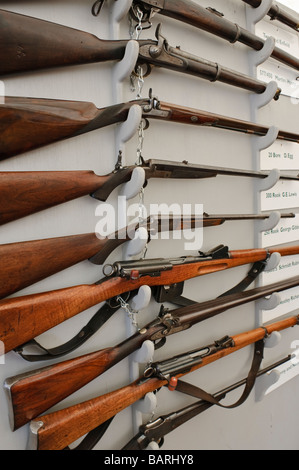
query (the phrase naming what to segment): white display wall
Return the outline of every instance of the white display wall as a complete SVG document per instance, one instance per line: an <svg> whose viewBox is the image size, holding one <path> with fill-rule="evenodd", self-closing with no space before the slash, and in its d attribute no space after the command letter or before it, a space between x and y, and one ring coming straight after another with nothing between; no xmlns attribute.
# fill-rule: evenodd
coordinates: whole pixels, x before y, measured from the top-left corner
<svg viewBox="0 0 299 470"><path fill-rule="evenodd" d="M296 85L297 72L268 59L257 66L259 54L240 43L231 44L217 37L166 17L155 15L152 28L141 32L140 38L153 38L157 24L162 22L162 33L172 46L181 46L182 50L267 82L275 81L283 89L279 101L271 100L262 107L255 95L235 87L156 68L144 81L141 97L146 97L150 88L161 101L203 110L297 133L299 94ZM163 450L212 450L229 449L298 450L299 446L297 427L299 385L298 368L294 362L281 367L278 382L268 388L269 382L260 378L251 395L241 407L231 410L212 408L166 436ZM246 170L277 170L295 174L299 171L299 145L269 140L265 149L263 138L219 129L153 121L145 132L142 153L144 159L155 158ZM194 209L196 204L202 204L204 211L210 214L247 214L265 211L298 212L298 183L280 181L268 188L251 178L219 176L204 180L150 180L144 192L144 203L147 210L151 204L188 204ZM92 102L99 108L135 98L138 90L132 91L129 76L118 84L116 62L62 68L5 78L3 84L6 95L86 101ZM100 176L111 172L116 164L121 126L112 126L20 155L0 163L0 171L75 170L92 170ZM163 348L155 352L154 359L163 359L210 343L226 335L233 335L250 330L263 323L298 310L299 287L281 296L281 304L270 310L266 302L246 305L226 312L169 338ZM121 18L119 23L112 19L112 14L123 0L106 1L98 18L91 15L92 0L0 1L1 8L58 23L89 32L103 39L130 39L128 16ZM99 220L99 202L87 196L2 226L0 232L0 243L7 243L93 232ZM297 216L293 219L281 219L274 225L250 221L227 222L221 226L203 229L203 243L186 254L195 254L196 250L207 251L220 244L228 245L230 250L298 244L299 221ZM138 424L185 406L195 400L182 394L162 389L157 394L156 408L148 413L138 412L138 406L126 409L118 414L95 449L111 451L121 449L136 433ZM224 14L226 18L264 37L275 36L277 44L287 43L291 54L298 57L299 41L298 33L266 17L255 25L252 9L239 0L193 0L205 7L212 7ZM247 348L187 376L186 380L212 393L246 377L251 364L252 348ZM57 410L122 387L135 379L131 356L52 408ZM102 269L87 260L12 295L18 296L82 284L94 283L103 277ZM239 282L250 268L245 266L185 282L184 295L198 302L213 299ZM134 331L125 311L120 309L88 342L66 358L74 357L120 343ZM39 338L47 347L53 347L73 337L100 307L95 306L47 332ZM9 426L7 402L1 389L0 449L5 450L26 450L29 425L12 433ZM294 351L299 338L299 331L296 327L282 332L276 342L268 342L262 364L265 367ZM165 240L161 238L148 244L146 258L183 256L186 252L183 239ZM263 273L256 283L256 287L296 275L298 271L298 256L282 260L272 271ZM45 363L29 364L12 351L6 355L0 368L2 382L8 377L42 367ZM123 146L124 164L133 165L137 159L138 137L136 132ZM151 300L149 305L137 314L137 323L140 328L158 315L160 305ZM126 252L121 248L114 251L106 262L113 262L124 258ZM122 188L117 188L107 201L115 207ZM229 395L227 402L233 403L240 394L239 390ZM129 206L140 202L137 196L127 202Z"/></svg>

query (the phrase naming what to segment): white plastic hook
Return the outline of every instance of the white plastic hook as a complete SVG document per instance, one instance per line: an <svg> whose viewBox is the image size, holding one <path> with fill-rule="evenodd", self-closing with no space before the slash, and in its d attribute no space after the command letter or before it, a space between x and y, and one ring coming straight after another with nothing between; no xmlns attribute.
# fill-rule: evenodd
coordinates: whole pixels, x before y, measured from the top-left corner
<svg viewBox="0 0 299 470"><path fill-rule="evenodd" d="M279 211L273 211L266 220L257 221L257 228L259 231L260 232L264 232L270 230L271 230L275 227L276 227L279 222L281 218L281 215Z"/></svg>
<svg viewBox="0 0 299 470"><path fill-rule="evenodd" d="M248 29L252 30L252 26L253 26L260 21L266 16L273 4L273 0L263 0L260 5L259 7L254 8L248 5L246 7L247 29Z"/></svg>

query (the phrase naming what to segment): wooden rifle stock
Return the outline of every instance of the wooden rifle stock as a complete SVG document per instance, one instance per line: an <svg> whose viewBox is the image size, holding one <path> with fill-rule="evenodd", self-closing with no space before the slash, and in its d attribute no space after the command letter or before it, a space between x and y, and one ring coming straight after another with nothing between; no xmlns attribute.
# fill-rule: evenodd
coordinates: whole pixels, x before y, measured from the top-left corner
<svg viewBox="0 0 299 470"><path fill-rule="evenodd" d="M10 222L57 205L88 195L101 201L106 201L109 196L118 186L129 181L136 167L144 170L145 183L152 178L195 179L202 179L211 178L221 175L260 178L266 178L270 173L191 164L186 162L175 162L152 159L144 161L138 166L123 167L117 164L114 171L107 175L99 176L92 171L44 171L0 172L0 225ZM298 176L280 174L281 179L299 180Z"/></svg>
<svg viewBox="0 0 299 470"><path fill-rule="evenodd" d="M0 42L6 45L0 53L0 75L30 71L59 66L86 64L94 62L101 62L121 59L124 55L128 41L124 40L112 41L100 39L88 33L46 21L6 11L0 9ZM179 48L169 46L168 42L160 33L161 25L159 25L156 32L157 41L149 40L139 40L139 56L136 66L145 66L147 75L153 66L161 67L212 81L220 81L224 83L242 88L255 93L263 93L266 89L266 83L198 57L183 51ZM278 99L281 90L278 89L274 99Z"/></svg>
<svg viewBox="0 0 299 470"><path fill-rule="evenodd" d="M272 20L277 20L293 29L297 31L299 30L299 16L295 12L292 14L290 13L280 5L273 3L270 9L267 14ZM262 4L262 0L242 0L247 4L255 8L257 8Z"/></svg>
<svg viewBox="0 0 299 470"><path fill-rule="evenodd" d="M200 276L267 259L270 253L278 252L283 256L299 254L299 246L280 248L270 250L260 249L238 250L230 251L223 257L212 259L207 255L201 255L197 257L190 257L177 258L173 261L158 259L158 268L155 264L155 260L144 260L130 263L131 274L125 275L120 274L102 280L98 283L89 285L85 284L46 292L6 299L0 301L0 340L4 342L5 351L7 352L25 343L51 328L81 312L103 301L130 291L138 289L143 285L154 286L169 285ZM122 263L117 263L112 266L113 269ZM155 272L155 277L151 274Z"/></svg>
<svg viewBox="0 0 299 470"><path fill-rule="evenodd" d="M255 50L260 50L263 48L265 41L259 37L248 31L237 24L228 20L220 13L210 8L204 8L194 1L188 0L134 0L133 4L144 10L145 15L143 20L147 21L149 17L154 11L160 14L188 24L209 33L217 36L232 43L239 42ZM284 64L299 71L299 59L289 54L278 47L274 47L271 57ZM136 20L136 11L132 7L131 13Z"/></svg>
<svg viewBox="0 0 299 470"><path fill-rule="evenodd" d="M160 316L145 326L135 334L115 347L99 350L93 353L81 356L17 376L9 378L4 382L10 409L10 422L12 430L18 429L29 421L47 410L52 406L68 396L100 375L141 347L143 342L149 340L155 341L191 327L209 318L222 313L227 310L262 298L275 292L279 292L297 286L299 282L299 275L297 277L262 287L232 294L212 300L173 310L165 313L161 312Z"/></svg>
<svg viewBox="0 0 299 470"><path fill-rule="evenodd" d="M143 119L155 119L198 126L206 126L213 127L257 135L266 135L269 127L208 112L161 102L150 94L149 98L136 100L99 109L92 103L84 102L48 99L12 97L5 97L5 102L0 105L0 130L1 134L0 151L0 160L4 159L69 138L84 134L106 126L126 121L131 106L138 105L142 108ZM299 134L280 130L277 139L299 143Z"/></svg>
<svg viewBox="0 0 299 470"><path fill-rule="evenodd" d="M138 228L145 227L148 233L148 242L152 236L161 232L171 232L177 230L191 229L218 226L227 221L250 220L261 220L269 217L269 213L262 214L234 214L193 216L181 217L170 216L169 218L161 216L151 216L142 224L133 224L107 237L98 237L96 233L91 233L36 240L5 244L0 245L0 256L1 260L0 275L0 300L63 270L87 260L95 264L102 265L110 254L117 248L126 242L133 239ZM294 213L285 213L282 217L294 217Z"/></svg>
<svg viewBox="0 0 299 470"><path fill-rule="evenodd" d="M62 450L74 441L133 404L147 394L167 385L168 380L155 376L147 379L143 376L136 381L120 389L64 409L37 418L31 422L30 429L30 450ZM185 375L216 361L258 341L264 339L266 335L276 331L280 331L294 326L298 324L298 316L293 316L281 321L270 324L266 327L262 327L230 337L230 345L224 347L224 348L202 357L202 361L182 372L174 373L173 377L179 378Z"/></svg>

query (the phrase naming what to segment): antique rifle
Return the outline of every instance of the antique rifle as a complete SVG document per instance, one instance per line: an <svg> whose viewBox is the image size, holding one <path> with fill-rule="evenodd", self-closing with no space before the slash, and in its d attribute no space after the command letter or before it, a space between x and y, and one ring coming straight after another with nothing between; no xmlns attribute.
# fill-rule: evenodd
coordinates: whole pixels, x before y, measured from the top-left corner
<svg viewBox="0 0 299 470"><path fill-rule="evenodd" d="M161 416L153 421L149 421L146 425L141 425L139 431L121 450L144 450L153 442L157 443L161 449L164 442L164 436L168 434L193 418L194 418L216 404L202 400L198 401L183 408ZM247 378L245 378L225 388L213 395L216 400L223 400L227 394L246 384ZM290 355L282 359L259 371L256 376L257 378L262 376L291 360L292 355ZM91 450L97 443L101 435L94 431L94 439L86 448L87 440L82 441L74 450Z"/></svg>
<svg viewBox="0 0 299 470"><path fill-rule="evenodd" d="M121 261L103 267L104 278L94 284L85 284L39 293L0 300L0 339L4 344L5 351L8 352L55 326L81 312L90 308L103 301L137 289L145 285L152 286L170 286L199 276L221 271L235 267L267 260L272 253L278 253L282 256L291 256L299 253L299 246L281 247L266 249L229 250L226 246L221 245L206 253L201 252L196 256L186 256L168 259L161 258L130 261Z"/></svg>
<svg viewBox="0 0 299 470"><path fill-rule="evenodd" d="M142 160L141 164L124 167L118 161L113 172L106 175L100 176L91 171L44 171L0 172L0 225L10 222L57 205L88 195L100 201L106 201L110 194L120 185L130 181L132 174L136 168L143 168L145 180L144 187L150 178L182 179L200 179L216 177L217 175L248 177L263 179L268 176L270 172L251 171L192 164L186 161L180 162L152 159L146 161ZM282 174L279 179L299 181L299 176Z"/></svg>
<svg viewBox="0 0 299 470"><path fill-rule="evenodd" d="M130 109L135 105L140 105L144 119L155 119L198 126L205 126L236 131L253 135L264 136L269 131L269 127L246 121L185 107L159 101L151 92L149 98L133 100L129 102L110 106L100 109L90 102L84 102L48 99L13 97L5 97L5 102L0 104L0 130L1 134L0 151L0 160L5 159L56 142L83 134L110 125L126 121ZM299 134L280 130L276 139L299 143Z"/></svg>
<svg viewBox="0 0 299 470"><path fill-rule="evenodd" d="M207 319L211 318L228 310L262 298L267 296L299 285L299 276L266 286L222 296L214 300L197 303L173 310L166 309L162 306L159 316L132 336L116 346L100 350L65 361L6 379L5 388L9 406L11 428L14 430L24 425L29 420L44 412L57 403L85 385L106 371L142 346L143 342L148 340L157 342L156 347L160 347L168 336L189 328Z"/></svg>
<svg viewBox="0 0 299 470"><path fill-rule="evenodd" d="M289 12L280 5L274 2L271 7L267 14L272 20L277 20L282 23L288 26L296 31L299 31L299 16L295 12L291 13ZM255 8L257 8L262 4L262 0L242 0L247 4Z"/></svg>
<svg viewBox="0 0 299 470"><path fill-rule="evenodd" d="M239 334L231 336L226 336L215 342L199 349L156 363L150 364L145 370L142 376L133 383L114 391L92 399L49 414L38 417L31 421L30 425L29 450L63 450L70 444L142 398L148 393L153 392L166 385L172 388L180 384L180 378L217 360L255 343L255 352L251 370L254 379L256 375L263 354L263 341L266 336L276 331L280 331L298 325L299 316L294 316L283 320ZM242 396L235 404L225 407L230 408L236 407L248 395L254 384L254 380L250 380L248 375L248 387L246 387ZM211 395L206 392L202 391L207 398L219 406L224 406Z"/></svg>
<svg viewBox="0 0 299 470"><path fill-rule="evenodd" d="M158 237L158 233L200 229L204 227L212 227L221 225L227 221L233 221L252 220L256 221L265 219L269 217L270 213L254 214L233 214L211 215L205 213L201 215L174 216L152 215L142 222L133 223L122 229L105 237L95 232L58 237L5 244L0 244L0 255L2 263L0 269L0 298L4 298L63 270L75 265L80 262L88 260L94 264L102 265L110 254L118 247L134 238L136 234L136 229L143 227L147 230L148 242ZM283 218L295 217L294 213L281 214Z"/></svg>
<svg viewBox="0 0 299 470"><path fill-rule="evenodd" d="M265 44L264 40L237 24L225 18L223 14L212 8L205 8L199 5L199 3L189 0L133 0L130 12L134 20L138 20L138 11L143 12L143 22L149 22L155 13L163 15L188 24L209 33L217 36L232 43L239 42L257 51L261 50ZM299 59L291 55L279 48L275 46L270 57L294 69L299 70Z"/></svg>
<svg viewBox="0 0 299 470"><path fill-rule="evenodd" d="M0 76L60 66L73 65L118 60L123 59L128 41L126 40L102 40L89 33L35 18L6 11L0 9L0 40L5 46L0 54ZM218 81L260 94L266 90L267 84L238 72L226 68L214 62L209 61L183 51L178 47L173 47L169 45L167 40L161 35L161 24L156 29L156 40L139 40L139 54L135 70L138 71L138 66L143 68L143 76L147 76L151 71L152 67L161 67L212 81ZM281 91L279 88L273 99L277 100Z"/></svg>

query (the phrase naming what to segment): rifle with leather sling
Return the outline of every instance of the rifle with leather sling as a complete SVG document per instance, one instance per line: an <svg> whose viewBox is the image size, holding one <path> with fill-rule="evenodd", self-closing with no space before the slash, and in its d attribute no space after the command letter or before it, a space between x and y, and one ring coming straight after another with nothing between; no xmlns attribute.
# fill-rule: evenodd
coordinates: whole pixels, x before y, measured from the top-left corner
<svg viewBox="0 0 299 470"><path fill-rule="evenodd" d="M180 162L152 159L146 161L142 159L141 165L122 166L120 156L113 172L106 175L97 175L92 171L42 171L0 172L0 225L10 222L57 205L88 195L97 200L106 201L109 196L118 186L129 181L135 169L141 167L144 171L145 180L144 187L150 178L190 179L199 179L212 178L218 175L248 177L263 179L268 176L270 172L251 171L192 164L186 161ZM299 181L298 175L281 174L279 179Z"/></svg>
<svg viewBox="0 0 299 470"><path fill-rule="evenodd" d="M171 432L208 409L215 405L214 403L202 400L198 401L183 408L161 416L152 421L140 426L139 432L120 450L144 450L153 442L157 443L161 449L164 442L164 436ZM93 432L89 433L88 439L82 441L76 448L70 450L92 450L102 436L102 432L99 433L97 427ZM246 378L225 388L213 395L218 400L223 400L227 394L246 384ZM291 360L291 355L282 359L259 371L256 375L257 378L262 376ZM93 434L92 439L90 434Z"/></svg>
<svg viewBox="0 0 299 470"><path fill-rule="evenodd" d="M89 33L35 18L11 12L0 10L0 42L5 46L0 52L0 75L17 74L28 71L40 70L58 66L77 65L108 61L119 60L124 57L128 40L102 40ZM266 90L267 84L243 74L226 68L221 65L182 51L179 47L172 47L161 33L161 24L156 29L156 40L139 40L139 53L135 71L141 66L144 71L142 76L148 76L153 67L160 67L205 79L213 82L218 81L259 94ZM273 99L277 100L281 91L279 88Z"/></svg>
<svg viewBox="0 0 299 470"><path fill-rule="evenodd" d="M142 22L150 22L153 16L157 13L174 19L180 21L217 36L231 43L239 42L255 50L259 51L264 47L265 41L256 35L245 29L238 24L226 19L223 14L210 7L206 8L202 7L196 2L189 0L133 0L130 12L133 19L139 22L138 15L141 11L143 15ZM275 46L270 57L298 71L299 69L299 59L294 56Z"/></svg>
<svg viewBox="0 0 299 470"><path fill-rule="evenodd" d="M269 131L269 127L208 112L163 102L152 96L151 89L149 98L139 99L99 109L92 103L75 101L18 97L5 97L5 102L0 104L0 130L1 134L0 149L0 160L4 159L69 138L77 136L114 124L126 121L130 110L134 106L140 106L142 110L142 117L147 120L155 119L198 126L205 126L236 131L253 135L264 136ZM299 134L280 130L276 139L299 143Z"/></svg>
<svg viewBox="0 0 299 470"><path fill-rule="evenodd" d="M282 23L288 26L296 31L299 31L299 16L295 12L291 13L289 12L280 5L274 2L267 13L271 20L277 20ZM242 0L247 4L257 9L262 4L262 0Z"/></svg>
<svg viewBox="0 0 299 470"><path fill-rule="evenodd" d="M30 430L28 450L63 450L70 444L142 398L148 393L152 392L166 385L173 389L181 390L181 383L180 378L188 374L254 343L254 354L245 389L237 402L231 405L224 405L212 395L197 387L197 393L207 401L211 401L218 406L226 408L235 408L245 401L253 387L263 356L264 338L274 332L279 331L298 325L299 317L293 316L286 319L239 334L231 336L226 336L204 347L174 357L160 362L150 364L146 367L142 376L133 383L114 391L92 399L46 415L40 416L30 422Z"/></svg>
<svg viewBox="0 0 299 470"><path fill-rule="evenodd" d="M291 256L299 253L299 246L281 247L266 249L228 250L228 247L221 245L210 251L194 256L185 256L169 259L161 258L130 261L120 261L103 267L104 277L95 284L83 284L51 291L0 300L0 339L4 344L5 351L7 352L38 336L42 333L79 313L92 307L104 301L139 288L144 285L153 286L167 286L180 283L189 279L260 261L266 261L271 254L278 253L282 256Z"/></svg>
<svg viewBox="0 0 299 470"><path fill-rule="evenodd" d="M258 221L269 217L270 213L256 214L234 214L212 215L204 213L203 215L173 216L166 215L150 216L142 222L133 223L122 229L105 237L95 232L43 239L4 244L0 244L0 256L1 260L0 273L0 299L6 297L61 271L84 261L88 260L94 264L102 265L111 253L126 242L132 240L136 235L136 229L145 228L147 232L147 241L157 238L159 233L199 229L221 225L227 221L244 221L249 220ZM283 218L294 217L295 213L284 213Z"/></svg>
<svg viewBox="0 0 299 470"><path fill-rule="evenodd" d="M243 292L225 294L211 301L202 302L171 310L166 309L162 306L159 316L153 321L146 325L132 336L116 346L100 350L29 372L5 379L5 389L9 404L10 422L12 430L18 429L31 419L34 418L99 376L126 357L140 348L145 340L154 341L156 349L164 345L167 337L189 328L205 320L220 314L228 310L262 298L275 292L279 292L299 285L299 276L290 279Z"/></svg>

